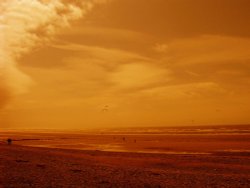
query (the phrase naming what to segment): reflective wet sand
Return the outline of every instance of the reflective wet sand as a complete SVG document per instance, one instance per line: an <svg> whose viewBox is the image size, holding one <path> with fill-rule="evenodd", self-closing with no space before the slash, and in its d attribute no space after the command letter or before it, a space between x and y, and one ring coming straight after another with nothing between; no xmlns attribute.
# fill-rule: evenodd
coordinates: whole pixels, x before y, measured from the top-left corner
<svg viewBox="0 0 250 188"><path fill-rule="evenodd" d="M35 187L184 187L245 187L249 187L250 183L250 135L247 127L240 129L234 128L234 132L230 126L227 130L223 131L210 128L205 130L194 131L189 129L168 131L164 129L160 131L144 129L132 131L130 130L113 130L57 132L39 131L34 132L30 131L6 131L1 133L0 156L0 187ZM4 140L10 137L14 140L12 145L7 145Z"/></svg>

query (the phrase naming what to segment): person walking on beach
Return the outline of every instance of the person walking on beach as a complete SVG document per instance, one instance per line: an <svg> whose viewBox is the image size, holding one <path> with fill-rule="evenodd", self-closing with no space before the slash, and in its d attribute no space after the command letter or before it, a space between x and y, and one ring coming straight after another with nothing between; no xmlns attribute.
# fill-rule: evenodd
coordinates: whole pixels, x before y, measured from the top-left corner
<svg viewBox="0 0 250 188"><path fill-rule="evenodd" d="M7 141L8 145L11 145L12 143L12 139L8 138Z"/></svg>

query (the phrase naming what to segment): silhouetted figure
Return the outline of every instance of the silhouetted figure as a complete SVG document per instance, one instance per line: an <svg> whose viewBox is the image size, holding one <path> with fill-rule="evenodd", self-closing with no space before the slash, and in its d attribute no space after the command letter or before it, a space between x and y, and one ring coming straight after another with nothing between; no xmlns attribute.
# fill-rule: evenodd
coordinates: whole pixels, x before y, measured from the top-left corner
<svg viewBox="0 0 250 188"><path fill-rule="evenodd" d="M136 141L138 140L134 139L134 143L138 142Z"/></svg>
<svg viewBox="0 0 250 188"><path fill-rule="evenodd" d="M12 143L12 139L8 138L7 141L8 145L11 145Z"/></svg>
<svg viewBox="0 0 250 188"><path fill-rule="evenodd" d="M125 141L125 137L123 137L123 141Z"/></svg>

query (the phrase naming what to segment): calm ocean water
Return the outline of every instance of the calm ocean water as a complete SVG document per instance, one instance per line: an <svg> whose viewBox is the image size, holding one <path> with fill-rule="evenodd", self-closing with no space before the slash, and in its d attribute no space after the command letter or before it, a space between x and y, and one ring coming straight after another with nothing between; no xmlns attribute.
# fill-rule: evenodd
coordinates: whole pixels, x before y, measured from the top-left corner
<svg viewBox="0 0 250 188"><path fill-rule="evenodd" d="M250 152L250 126L229 126L211 127L205 126L207 127L187 127L165 128L140 128L122 129L82 130L67 130L62 131L54 130L4 130L0 135L0 140L4 143L7 138L13 139L13 144L36 147L62 148L65 149L92 150L124 152L135 152L156 153L179 154L209 154L215 152Z"/></svg>

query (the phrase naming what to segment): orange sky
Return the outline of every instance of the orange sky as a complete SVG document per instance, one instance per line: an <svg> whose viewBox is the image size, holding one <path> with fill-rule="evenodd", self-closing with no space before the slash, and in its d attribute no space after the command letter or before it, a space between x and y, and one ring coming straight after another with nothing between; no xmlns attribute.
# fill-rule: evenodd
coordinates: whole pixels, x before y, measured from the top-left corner
<svg viewBox="0 0 250 188"><path fill-rule="evenodd" d="M131 0L63 0L5 0L0 3L0 121L2 128L81 128L139 126L153 126L231 124L243 124L250 123L250 17L250 0Z"/></svg>

